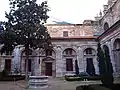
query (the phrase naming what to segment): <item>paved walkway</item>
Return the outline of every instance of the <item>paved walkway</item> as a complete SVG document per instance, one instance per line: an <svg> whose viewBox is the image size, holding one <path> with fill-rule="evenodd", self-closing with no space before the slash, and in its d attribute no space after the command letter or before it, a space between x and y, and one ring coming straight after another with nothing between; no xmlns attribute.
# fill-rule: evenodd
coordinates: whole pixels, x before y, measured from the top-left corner
<svg viewBox="0 0 120 90"><path fill-rule="evenodd" d="M62 78L58 78L52 79L54 78L49 78L48 87L47 89L37 89L40 90L76 90L76 87L81 85L94 84L99 84L102 82L98 81L82 81L68 82L66 81ZM36 90L34 89L27 89L27 82L22 80L23 81L9 82L0 82L0 90ZM115 83L120 83L120 79L115 79Z"/></svg>

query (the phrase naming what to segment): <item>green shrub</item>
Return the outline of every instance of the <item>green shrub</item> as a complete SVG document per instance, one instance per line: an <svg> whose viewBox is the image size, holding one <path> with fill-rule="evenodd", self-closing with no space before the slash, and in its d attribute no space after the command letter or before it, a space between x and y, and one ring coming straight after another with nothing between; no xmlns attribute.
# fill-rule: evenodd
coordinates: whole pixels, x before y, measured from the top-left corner
<svg viewBox="0 0 120 90"><path fill-rule="evenodd" d="M8 76L8 72L5 68L2 72L3 77L6 76Z"/></svg>
<svg viewBox="0 0 120 90"><path fill-rule="evenodd" d="M17 75L11 75L3 76L3 73L1 71L1 76L0 81L11 81L24 80L25 78L25 76Z"/></svg>
<svg viewBox="0 0 120 90"><path fill-rule="evenodd" d="M0 79L1 81L4 77L8 76L8 71L4 69L1 73L0 71Z"/></svg>
<svg viewBox="0 0 120 90"><path fill-rule="evenodd" d="M89 80L100 80L100 77L98 76L81 76L83 77L75 76L65 76L65 80L70 81L82 81L86 79Z"/></svg>
<svg viewBox="0 0 120 90"><path fill-rule="evenodd" d="M25 76L14 76L10 75L12 76L7 76L2 79L2 81L13 81L24 80L25 78Z"/></svg>

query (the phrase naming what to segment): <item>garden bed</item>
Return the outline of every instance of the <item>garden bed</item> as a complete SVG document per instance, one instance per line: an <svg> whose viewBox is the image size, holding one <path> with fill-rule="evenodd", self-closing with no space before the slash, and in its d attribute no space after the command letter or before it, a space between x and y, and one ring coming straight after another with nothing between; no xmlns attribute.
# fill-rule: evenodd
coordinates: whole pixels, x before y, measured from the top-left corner
<svg viewBox="0 0 120 90"><path fill-rule="evenodd" d="M13 81L24 80L25 78L25 76L17 75L7 75L9 76L4 76L4 77L0 79L0 81Z"/></svg>
<svg viewBox="0 0 120 90"><path fill-rule="evenodd" d="M100 76L80 76L82 77L78 76L65 76L65 80L70 81L78 81L91 80L100 80Z"/></svg>

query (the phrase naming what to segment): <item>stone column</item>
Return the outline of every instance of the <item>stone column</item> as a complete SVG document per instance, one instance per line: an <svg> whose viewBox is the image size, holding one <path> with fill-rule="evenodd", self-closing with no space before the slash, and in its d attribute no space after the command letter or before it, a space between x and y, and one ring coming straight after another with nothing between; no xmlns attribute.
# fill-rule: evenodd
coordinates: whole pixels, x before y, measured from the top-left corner
<svg viewBox="0 0 120 90"><path fill-rule="evenodd" d="M13 58L12 56L11 67L11 72L16 73L20 72L20 47L18 46L16 46L13 52L13 56L12 54Z"/></svg>
<svg viewBox="0 0 120 90"><path fill-rule="evenodd" d="M86 66L86 61L84 61L83 55L83 51L81 47L78 47L77 55L78 57L77 58L78 60L79 72L83 72L87 70L85 70L86 68L85 64Z"/></svg>
<svg viewBox="0 0 120 90"><path fill-rule="evenodd" d="M99 69L98 65L97 56L93 56L93 63L95 70L95 74L98 74L99 76ZM97 52L96 53L97 55Z"/></svg>
<svg viewBox="0 0 120 90"><path fill-rule="evenodd" d="M113 74L116 75L115 62L114 53L113 49L112 44L110 41L108 45L110 57L111 58L111 62L113 67L113 72L114 70Z"/></svg>
<svg viewBox="0 0 120 90"><path fill-rule="evenodd" d="M62 77L63 76L64 68L63 70L63 65L62 54L61 47L59 46L57 47L56 48L56 77Z"/></svg>
<svg viewBox="0 0 120 90"><path fill-rule="evenodd" d="M37 57L33 60L32 59L32 63L33 67L32 65L33 71L35 73L32 73L36 76L40 76L41 75L40 72L40 68L39 59L41 58Z"/></svg>

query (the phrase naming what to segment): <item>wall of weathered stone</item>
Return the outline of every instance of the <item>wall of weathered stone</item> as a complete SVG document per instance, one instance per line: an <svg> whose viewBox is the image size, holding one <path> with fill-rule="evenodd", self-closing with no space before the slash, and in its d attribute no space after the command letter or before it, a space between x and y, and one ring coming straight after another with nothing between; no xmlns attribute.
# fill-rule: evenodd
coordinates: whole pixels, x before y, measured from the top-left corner
<svg viewBox="0 0 120 90"><path fill-rule="evenodd" d="M109 28L110 27L114 24L119 20L120 20L120 0L114 0L114 2L112 4L108 5L108 8L106 12L100 21L101 25L102 32L103 30L104 32L104 24L107 22L109 24Z"/></svg>
<svg viewBox="0 0 120 90"><path fill-rule="evenodd" d="M114 43L116 39L120 39L120 28L118 28L112 32L108 35L101 39L100 42L102 46L107 45L109 47L110 57L111 58L114 71L114 76L119 76L118 73L120 73L120 72L118 72L117 73L116 68L120 68L118 65L115 64L117 64L116 59L116 57L114 55L114 49L115 51L114 47ZM118 60L120 60L119 58ZM120 63L119 64L120 66Z"/></svg>
<svg viewBox="0 0 120 90"><path fill-rule="evenodd" d="M49 32L51 37L63 37L63 31L68 31L68 36L71 37L87 36L93 36L93 32L92 25L76 24L78 25L74 24L62 25L63 24L59 25L60 24L56 25L58 24L54 25L55 24L51 25L46 25L48 29L48 33Z"/></svg>

